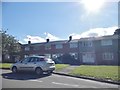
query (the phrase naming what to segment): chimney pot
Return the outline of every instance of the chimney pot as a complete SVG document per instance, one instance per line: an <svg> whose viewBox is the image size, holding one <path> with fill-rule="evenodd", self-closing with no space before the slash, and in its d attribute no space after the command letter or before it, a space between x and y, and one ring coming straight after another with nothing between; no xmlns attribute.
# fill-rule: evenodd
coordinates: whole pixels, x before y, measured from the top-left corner
<svg viewBox="0 0 120 90"><path fill-rule="evenodd" d="M31 41L28 41L28 44L31 44Z"/></svg>
<svg viewBox="0 0 120 90"><path fill-rule="evenodd" d="M69 41L73 40L72 39L72 36L69 36Z"/></svg>
<svg viewBox="0 0 120 90"><path fill-rule="evenodd" d="M46 39L47 44L49 41L49 39Z"/></svg>

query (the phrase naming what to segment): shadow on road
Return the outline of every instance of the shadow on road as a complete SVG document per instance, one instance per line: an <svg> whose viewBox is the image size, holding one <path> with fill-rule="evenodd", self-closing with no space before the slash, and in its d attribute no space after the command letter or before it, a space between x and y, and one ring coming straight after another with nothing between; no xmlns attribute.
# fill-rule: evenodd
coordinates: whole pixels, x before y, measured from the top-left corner
<svg viewBox="0 0 120 90"><path fill-rule="evenodd" d="M33 73L14 73L10 72L12 73L7 73L1 74L3 78L7 79L20 80L28 80L35 79L42 78L50 76L50 75L45 74L41 75L37 75Z"/></svg>

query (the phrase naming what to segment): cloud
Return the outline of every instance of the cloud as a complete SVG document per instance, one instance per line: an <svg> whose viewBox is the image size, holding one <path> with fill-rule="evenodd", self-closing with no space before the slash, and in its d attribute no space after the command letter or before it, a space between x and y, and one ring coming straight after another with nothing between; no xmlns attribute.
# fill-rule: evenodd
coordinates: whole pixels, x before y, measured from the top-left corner
<svg viewBox="0 0 120 90"><path fill-rule="evenodd" d="M61 39L47 32L45 32L44 35L46 35L46 39L48 39L48 38L52 41L59 40Z"/></svg>
<svg viewBox="0 0 120 90"><path fill-rule="evenodd" d="M97 37L109 35L113 35L115 31L118 27L116 26L112 27L104 28L95 28L89 29L89 30L84 32L80 34L73 33L68 36L72 36L72 39L77 39L89 37ZM60 38L55 36L56 35L53 35L47 32L45 32L44 35L45 37L36 36L28 35L22 40L24 41L18 41L23 44L24 44L28 42L30 39L32 43L35 43L46 42L46 38L47 40L49 37L50 41L64 40Z"/></svg>
<svg viewBox="0 0 120 90"><path fill-rule="evenodd" d="M30 41L29 40L33 43L44 42L45 42L45 39L41 37L37 36L35 36L27 35L25 39L23 40L26 42Z"/></svg>
<svg viewBox="0 0 120 90"><path fill-rule="evenodd" d="M18 41L23 44L24 44L28 43L29 39L32 43L35 43L46 42L46 38L47 40L49 37L50 41L62 40L61 39L47 32L45 32L44 35L44 37L36 36L31 35L27 35L23 40L24 41Z"/></svg>
<svg viewBox="0 0 120 90"><path fill-rule="evenodd" d="M78 39L88 37L96 37L109 35L113 35L115 31L118 27L116 26L112 27L104 28L94 28L80 34L76 34L74 33L69 35L72 35L73 39Z"/></svg>

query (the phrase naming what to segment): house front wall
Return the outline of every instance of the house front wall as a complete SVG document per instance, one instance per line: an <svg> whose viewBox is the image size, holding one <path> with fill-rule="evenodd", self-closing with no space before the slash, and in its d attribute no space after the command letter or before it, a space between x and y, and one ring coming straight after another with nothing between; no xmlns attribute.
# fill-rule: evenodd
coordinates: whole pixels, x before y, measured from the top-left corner
<svg viewBox="0 0 120 90"><path fill-rule="evenodd" d="M101 44L101 40L99 40L95 41L95 46L96 60L96 64L101 65L117 65L118 63L118 40L116 39L111 39L112 43L112 45L105 45L105 46Z"/></svg>
<svg viewBox="0 0 120 90"><path fill-rule="evenodd" d="M25 52L25 47L23 53L25 55L46 55L51 57L51 58L53 57L60 56L64 54L68 54L75 55L75 57L79 57L76 59L80 61L80 64L86 64L103 65L118 65L119 61L118 63L119 58L118 60L119 56L120 57L119 53L120 51L118 45L119 47L118 38L112 38L112 36L106 39L106 37L101 39L95 39L97 38L89 39L82 39L81 41L81 39L77 42L75 42L79 45L77 47L75 46L76 47L71 48L70 46L70 42L62 42L58 43L62 45L58 45L57 49L56 47L56 41L55 43L51 42L38 45L38 49L34 49L34 45L37 45L35 44L33 45L31 44L30 48L31 46L30 50L26 51ZM46 44L50 44L48 46L50 45L50 48L46 48ZM108 44L106 40L108 39ZM72 45L74 46L74 44Z"/></svg>

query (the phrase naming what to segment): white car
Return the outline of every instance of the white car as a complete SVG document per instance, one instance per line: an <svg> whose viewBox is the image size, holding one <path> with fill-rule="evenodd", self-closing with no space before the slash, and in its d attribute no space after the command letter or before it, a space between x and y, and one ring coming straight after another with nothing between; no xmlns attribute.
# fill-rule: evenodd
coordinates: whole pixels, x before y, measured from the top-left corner
<svg viewBox="0 0 120 90"><path fill-rule="evenodd" d="M13 64L10 69L11 69L13 73L15 73L19 71L33 71L37 74L40 75L44 73L42 72L48 72L46 73L51 74L55 69L55 63L52 59L48 58L47 58L44 56L30 56L22 60L17 62L18 63Z"/></svg>

